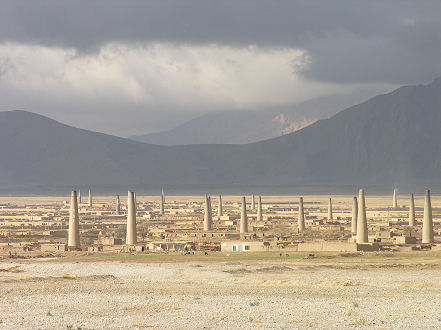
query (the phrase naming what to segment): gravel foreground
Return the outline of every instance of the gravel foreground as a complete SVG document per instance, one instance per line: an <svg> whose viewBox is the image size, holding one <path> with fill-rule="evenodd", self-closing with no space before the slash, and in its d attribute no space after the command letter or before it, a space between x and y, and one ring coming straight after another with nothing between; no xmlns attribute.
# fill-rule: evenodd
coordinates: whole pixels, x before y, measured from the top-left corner
<svg viewBox="0 0 441 330"><path fill-rule="evenodd" d="M402 329L441 328L441 267L418 268L414 267L348 267L340 263L324 263L282 260L214 262L195 261L168 263L150 263L107 261L90 262L51 260L26 260L14 262L0 261L0 329L126 329L163 328L184 329L203 328L230 329L241 328L246 329L261 328L276 329L337 328Z"/></svg>

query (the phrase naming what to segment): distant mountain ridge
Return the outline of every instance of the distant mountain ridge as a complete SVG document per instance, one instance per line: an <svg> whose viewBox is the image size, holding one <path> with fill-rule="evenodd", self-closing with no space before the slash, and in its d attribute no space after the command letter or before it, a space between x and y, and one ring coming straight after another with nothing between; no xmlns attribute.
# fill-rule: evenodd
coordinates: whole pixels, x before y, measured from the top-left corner
<svg viewBox="0 0 441 330"><path fill-rule="evenodd" d="M236 145L207 145L158 146L79 129L62 124L48 118L24 111L0 112L0 188L22 187L37 190L41 187L65 186L72 187L83 185L98 187L119 186L123 187L138 186L185 185L211 187L218 185L235 187L252 185L269 186L285 186L308 185L317 186L350 185L355 188L364 185L412 185L419 187L439 185L441 176L441 78L427 85L401 87L390 93L377 96L365 102L342 111L328 119L320 120L298 131L276 138L250 144Z"/></svg>
<svg viewBox="0 0 441 330"><path fill-rule="evenodd" d="M16 110L17 111L0 112L0 151L2 156L0 163L0 186L25 186L96 185L100 186L115 185L131 185L148 182L157 182L150 179L164 172L174 181L179 182L181 178L195 180L205 177L199 170L200 166L197 161L191 159L183 152L162 146L150 145L126 139L67 126L49 118L29 112Z"/></svg>
<svg viewBox="0 0 441 330"><path fill-rule="evenodd" d="M197 117L170 130L137 136L131 136L130 139L142 142L163 145L215 144L246 144L284 135L291 133L309 125L317 120L330 117L339 111L367 99L370 94L365 91L359 91L348 95L333 95L312 100L287 108L276 108L256 111L246 110L234 110L210 113Z"/></svg>
<svg viewBox="0 0 441 330"><path fill-rule="evenodd" d="M271 151L277 149L276 155L289 151L292 156L284 157L284 161L290 164L291 171L301 173L302 179L296 182L331 184L352 184L357 182L361 184L418 185L439 185L439 178L441 174L441 77L426 85L400 87L391 93L377 96L363 103L347 109L328 119L319 121L300 131L287 136L262 142L258 145L261 150ZM279 173L286 168L278 169L271 168L271 172Z"/></svg>

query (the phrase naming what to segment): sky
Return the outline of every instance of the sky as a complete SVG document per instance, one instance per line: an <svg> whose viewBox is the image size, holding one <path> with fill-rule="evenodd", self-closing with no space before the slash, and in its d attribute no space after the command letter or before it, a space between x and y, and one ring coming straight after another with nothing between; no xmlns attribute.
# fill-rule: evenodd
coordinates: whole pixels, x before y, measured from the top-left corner
<svg viewBox="0 0 441 330"><path fill-rule="evenodd" d="M0 0L0 111L20 109L39 113L71 125L120 136L127 136L169 129L197 115L209 112L243 109L252 111L293 105L307 100L334 94L350 94L363 89L367 94L390 90L401 85L428 83L441 75L441 1L371 0L307 0L303 1L291 0L87 0L68 1L64 0Z"/></svg>

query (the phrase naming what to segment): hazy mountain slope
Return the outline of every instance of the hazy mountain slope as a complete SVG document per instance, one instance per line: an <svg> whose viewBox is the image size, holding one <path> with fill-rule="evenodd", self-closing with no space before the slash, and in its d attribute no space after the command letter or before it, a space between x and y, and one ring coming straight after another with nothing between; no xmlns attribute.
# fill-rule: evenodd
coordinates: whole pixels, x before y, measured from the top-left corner
<svg viewBox="0 0 441 330"><path fill-rule="evenodd" d="M0 182L1 186L64 185L98 185L102 186L120 184L129 185L147 183L152 184L161 183L167 180L178 183L185 183L197 181L205 181L210 182L210 178L215 177L210 171L185 152L160 146L150 145L116 137L84 130L67 126L45 117L24 111L0 112Z"/></svg>
<svg viewBox="0 0 441 330"><path fill-rule="evenodd" d="M385 186L400 185L420 185L439 186L441 171L441 78L426 86L409 86L400 88L391 93L375 97L361 104L345 110L329 119L321 120L299 131L285 136L243 146L234 150L225 150L225 146L203 150L196 146L183 146L179 149L191 152L230 184L291 185L360 185L364 184Z"/></svg>
<svg viewBox="0 0 441 330"><path fill-rule="evenodd" d="M108 186L197 185L211 186L276 185L390 185L440 186L441 169L441 78L426 86L406 86L388 94L378 96L341 112L329 119L321 120L292 134L256 143L243 145L188 145L167 147L151 145L70 127L44 117L23 111L0 112L0 185L33 187L90 185L104 187Z"/></svg>
<svg viewBox="0 0 441 330"><path fill-rule="evenodd" d="M250 147L255 149L254 153L266 152L267 159L280 159L273 163L266 163L267 180L275 182L336 183L400 184L429 183L441 176L441 78L428 85L402 87L389 94L378 96L366 102L343 111L329 119L320 121L300 131L287 136L255 144ZM285 172L286 178L281 180Z"/></svg>
<svg viewBox="0 0 441 330"><path fill-rule="evenodd" d="M367 95L373 95L365 91L361 91L346 95L334 95L308 101L290 108L279 108L262 111L228 111L206 114L191 120L168 131L129 137L132 139L141 142L163 145L179 145L207 143L212 144L244 144L276 137L296 131L320 119L327 118L341 110L361 102L368 98Z"/></svg>

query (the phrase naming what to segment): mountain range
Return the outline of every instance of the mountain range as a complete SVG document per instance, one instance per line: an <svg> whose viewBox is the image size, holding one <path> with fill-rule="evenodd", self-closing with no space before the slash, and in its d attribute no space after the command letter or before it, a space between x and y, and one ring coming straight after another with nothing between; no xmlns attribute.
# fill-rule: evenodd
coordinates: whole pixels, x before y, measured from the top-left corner
<svg viewBox="0 0 441 330"><path fill-rule="evenodd" d="M328 118L345 108L357 104L375 94L372 89L361 89L347 94L336 94L311 100L289 107L272 108L263 110L226 110L212 113L208 113L190 120L170 130L129 137L131 139L142 142L161 145L217 144L246 144L285 135L301 129L320 119Z"/></svg>
<svg viewBox="0 0 441 330"><path fill-rule="evenodd" d="M426 85L401 87L390 93L377 96L357 105L350 107L327 119L320 120L295 132L260 142L238 145L225 144L215 145L202 144L175 146L164 146L154 145L71 127L45 117L24 111L12 111L0 112L0 187L4 190L21 188L33 191L49 187L68 187L89 186L113 189L113 187L200 186L208 187L223 186L331 186L346 185L357 187L364 185L379 185L383 186L408 185L421 187L426 185L439 186L441 171L441 77Z"/></svg>

